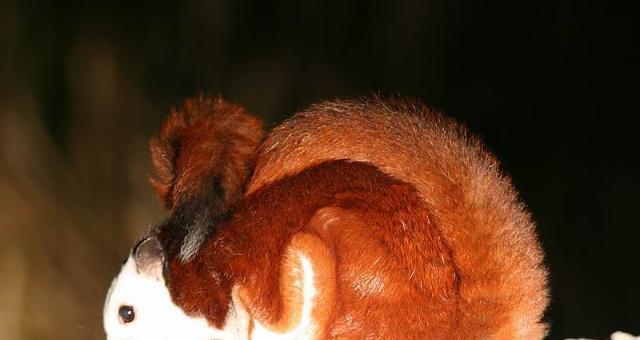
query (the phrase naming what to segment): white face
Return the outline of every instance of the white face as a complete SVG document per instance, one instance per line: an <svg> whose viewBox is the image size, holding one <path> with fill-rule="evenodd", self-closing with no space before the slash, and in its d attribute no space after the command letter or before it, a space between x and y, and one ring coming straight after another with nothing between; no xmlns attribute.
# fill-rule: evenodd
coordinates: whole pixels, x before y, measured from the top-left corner
<svg viewBox="0 0 640 340"><path fill-rule="evenodd" d="M103 321L108 340L175 340L179 339L200 340L219 339L227 337L220 331L210 326L204 318L193 318L188 316L172 302L169 292L161 275L157 277L138 272L134 258L130 256L119 274L114 280L107 296L104 310Z"/></svg>
<svg viewBox="0 0 640 340"><path fill-rule="evenodd" d="M124 264L119 274L114 280L107 295L104 310L103 321L108 340L202 340L233 339L313 339L315 327L311 319L311 310L316 292L313 269L309 260L302 255L298 256L300 264L296 270L301 274L297 283L301 289L303 304L300 320L287 331L283 333L275 332L258 321L250 319L250 314L239 297L238 288L234 287L224 329L218 329L209 325L204 317L190 317L173 303L162 274L162 257L159 245L155 239L151 238L142 242ZM248 326L253 323L253 327Z"/></svg>

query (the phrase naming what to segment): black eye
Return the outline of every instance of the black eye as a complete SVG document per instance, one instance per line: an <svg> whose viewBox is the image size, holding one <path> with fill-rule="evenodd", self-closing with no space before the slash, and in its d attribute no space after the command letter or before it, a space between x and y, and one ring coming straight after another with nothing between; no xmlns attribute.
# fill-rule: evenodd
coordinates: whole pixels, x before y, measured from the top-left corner
<svg viewBox="0 0 640 340"><path fill-rule="evenodd" d="M121 305L118 312L120 318L123 323L129 323L133 321L135 317L135 312L133 307L131 306L125 305Z"/></svg>

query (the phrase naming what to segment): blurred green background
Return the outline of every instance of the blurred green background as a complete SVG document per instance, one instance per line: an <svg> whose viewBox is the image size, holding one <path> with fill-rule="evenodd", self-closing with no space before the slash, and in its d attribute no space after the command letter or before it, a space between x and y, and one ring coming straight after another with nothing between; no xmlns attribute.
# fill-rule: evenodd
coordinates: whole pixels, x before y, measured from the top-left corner
<svg viewBox="0 0 640 340"><path fill-rule="evenodd" d="M32 1L2 0L0 10L0 339L102 339L101 310L106 289L131 245L153 223L165 216L147 184L150 171L147 142L171 107L197 92L219 93L263 118L269 127L307 105L325 99L360 96L376 92L417 97L468 124L499 157L534 214L551 271L552 305L548 314L553 339L569 336L604 337L618 329L640 333L639 249L640 227L637 216L640 192L636 123L638 40L632 33L639 17L628 3L585 1L484 1L466 2L440 0L354 1L192 1L172 2L124 1Z"/></svg>

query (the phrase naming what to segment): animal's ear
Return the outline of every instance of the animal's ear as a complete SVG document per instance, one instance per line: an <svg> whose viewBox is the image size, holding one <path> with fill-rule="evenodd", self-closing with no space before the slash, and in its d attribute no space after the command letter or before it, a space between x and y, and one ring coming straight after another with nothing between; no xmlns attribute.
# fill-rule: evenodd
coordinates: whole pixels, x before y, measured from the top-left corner
<svg viewBox="0 0 640 340"><path fill-rule="evenodd" d="M293 235L290 243L286 249L281 267L280 284L280 291L283 303L281 317L276 323L263 325L259 323L255 325L254 338L262 338L270 335L287 333L298 339L325 338L328 334L329 325L335 304L336 292L336 266L334 254L324 241L314 234L303 232Z"/></svg>
<svg viewBox="0 0 640 340"><path fill-rule="evenodd" d="M165 254L169 261L177 255L181 260L186 261L196 254L203 242L244 192L245 185L253 170L255 154L263 136L263 132L260 120L247 113L242 107L227 102L218 97L200 96L186 100L182 107L174 110L164 122L158 135L150 141L150 146L156 177L151 181L156 193L170 212L170 218L159 227L157 232L163 246L167 247Z"/></svg>
<svg viewBox="0 0 640 340"><path fill-rule="evenodd" d="M154 235L139 242L138 245L134 248L133 253L137 271L145 275L153 278L160 281L163 277L162 275L163 265L163 251L159 241Z"/></svg>

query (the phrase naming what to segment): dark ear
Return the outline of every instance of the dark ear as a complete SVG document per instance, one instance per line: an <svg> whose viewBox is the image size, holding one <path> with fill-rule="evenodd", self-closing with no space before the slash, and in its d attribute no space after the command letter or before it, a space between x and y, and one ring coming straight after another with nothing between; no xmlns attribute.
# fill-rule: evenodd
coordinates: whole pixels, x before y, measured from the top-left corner
<svg viewBox="0 0 640 340"><path fill-rule="evenodd" d="M141 241L134 249L133 255L135 260L136 266L138 272L156 279L159 280L163 278L162 274L163 264L163 254L162 247L156 237L152 236Z"/></svg>

